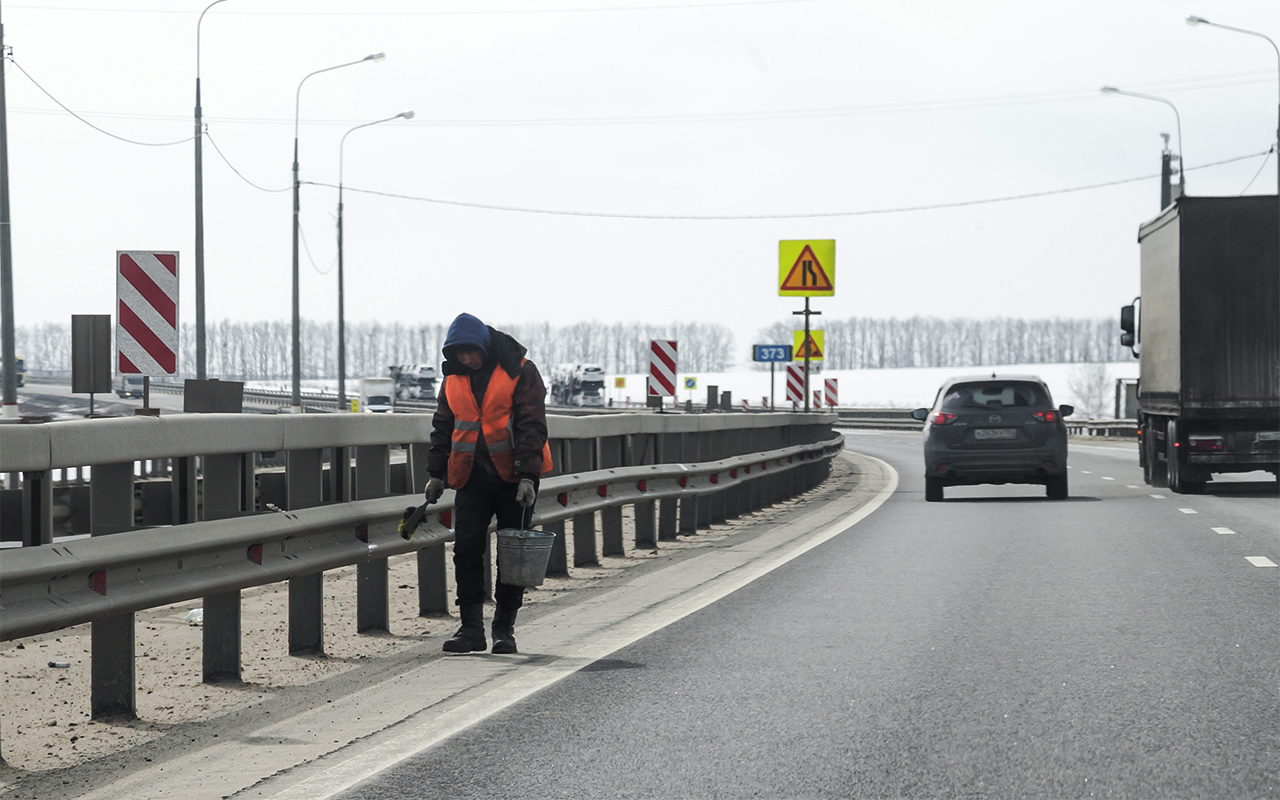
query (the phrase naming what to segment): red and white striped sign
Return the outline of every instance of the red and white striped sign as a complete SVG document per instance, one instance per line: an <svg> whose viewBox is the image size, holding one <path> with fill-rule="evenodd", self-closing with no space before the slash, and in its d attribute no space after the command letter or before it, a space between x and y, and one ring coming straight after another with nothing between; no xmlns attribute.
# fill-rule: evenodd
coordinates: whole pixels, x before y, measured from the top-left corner
<svg viewBox="0 0 1280 800"><path fill-rule="evenodd" d="M822 393L818 391L813 391L813 408L822 408Z"/></svg>
<svg viewBox="0 0 1280 800"><path fill-rule="evenodd" d="M648 396L674 397L676 393L677 341L659 340L652 340L650 350L650 366L648 382Z"/></svg>
<svg viewBox="0 0 1280 800"><path fill-rule="evenodd" d="M824 383L825 393L825 404L829 407L835 408L838 404L838 379L832 378L827 378Z"/></svg>
<svg viewBox="0 0 1280 800"><path fill-rule="evenodd" d="M122 374L138 374L148 376L175 375L178 371L178 305L179 289L177 252L155 251L117 251L117 316L116 335L118 371Z"/></svg>
<svg viewBox="0 0 1280 800"><path fill-rule="evenodd" d="M786 391L786 400L795 403L799 403L803 402L804 380L804 371L803 366L792 365L788 365L786 369L787 374Z"/></svg>

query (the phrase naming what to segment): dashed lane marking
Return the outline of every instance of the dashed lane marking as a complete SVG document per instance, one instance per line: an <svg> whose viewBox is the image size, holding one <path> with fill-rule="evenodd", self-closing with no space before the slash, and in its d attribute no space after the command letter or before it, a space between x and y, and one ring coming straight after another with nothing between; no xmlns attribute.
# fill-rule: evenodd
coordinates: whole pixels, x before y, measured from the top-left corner
<svg viewBox="0 0 1280 800"><path fill-rule="evenodd" d="M1188 514L1195 514L1199 513L1195 510L1190 508L1180 508L1178 509L1181 513Z"/></svg>
<svg viewBox="0 0 1280 800"><path fill-rule="evenodd" d="M1139 489L1142 487L1135 485L1126 485L1126 488L1135 489Z"/></svg>
<svg viewBox="0 0 1280 800"><path fill-rule="evenodd" d="M1212 530L1216 533L1222 535L1231 535L1236 533L1235 531L1229 528L1225 527L1213 527Z"/></svg>
<svg viewBox="0 0 1280 800"><path fill-rule="evenodd" d="M1160 494L1151 494L1150 497L1154 499L1161 499L1161 500L1165 499L1165 496Z"/></svg>
<svg viewBox="0 0 1280 800"><path fill-rule="evenodd" d="M1106 476L1102 476L1101 479L1105 481L1113 481L1116 480L1112 477Z"/></svg>
<svg viewBox="0 0 1280 800"><path fill-rule="evenodd" d="M1083 470L1082 469L1082 474L1092 474L1092 472L1091 471Z"/></svg>
<svg viewBox="0 0 1280 800"><path fill-rule="evenodd" d="M1258 556L1245 557L1250 563L1257 567L1274 567L1278 566L1277 564L1266 557Z"/></svg>

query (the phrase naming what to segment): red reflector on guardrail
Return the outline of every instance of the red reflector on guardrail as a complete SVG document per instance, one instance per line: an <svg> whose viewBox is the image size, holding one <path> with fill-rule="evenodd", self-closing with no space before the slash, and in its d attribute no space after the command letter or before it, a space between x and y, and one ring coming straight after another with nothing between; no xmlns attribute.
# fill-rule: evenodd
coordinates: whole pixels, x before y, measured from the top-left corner
<svg viewBox="0 0 1280 800"><path fill-rule="evenodd" d="M793 457L789 456L788 456L787 460L788 464L789 464L793 463Z"/></svg>
<svg viewBox="0 0 1280 800"><path fill-rule="evenodd" d="M559 494L557 499L559 503L563 506L567 507L568 501L568 493L564 492Z"/></svg>
<svg viewBox="0 0 1280 800"><path fill-rule="evenodd" d="M100 570L91 574L90 579L90 585L93 590L101 595L105 596L107 592L106 587L106 574L105 570Z"/></svg>
<svg viewBox="0 0 1280 800"><path fill-rule="evenodd" d="M751 465L748 465L744 467L744 469L746 474L750 474L751 470Z"/></svg>
<svg viewBox="0 0 1280 800"><path fill-rule="evenodd" d="M763 470L767 470L767 462L761 462L761 469Z"/></svg>
<svg viewBox="0 0 1280 800"><path fill-rule="evenodd" d="M443 526L447 528L452 528L452 510L446 510L440 513L440 521Z"/></svg>
<svg viewBox="0 0 1280 800"><path fill-rule="evenodd" d="M642 492L647 491L647 480L640 480L638 483L638 490Z"/></svg>
<svg viewBox="0 0 1280 800"><path fill-rule="evenodd" d="M263 544L256 544L250 546L248 549L247 554L250 561L257 565L261 565L263 558Z"/></svg>
<svg viewBox="0 0 1280 800"><path fill-rule="evenodd" d="M606 498L608 495L608 485L602 485L598 487L598 495L603 498Z"/></svg>
<svg viewBox="0 0 1280 800"><path fill-rule="evenodd" d="M364 543L368 543L368 527L366 523L362 523L355 529L355 534L358 539Z"/></svg>
<svg viewBox="0 0 1280 800"><path fill-rule="evenodd" d="M683 476L678 479L679 484L682 488L687 486L687 477Z"/></svg>
<svg viewBox="0 0 1280 800"><path fill-rule="evenodd" d="M738 476L738 469L734 469L730 471L730 477L736 479Z"/></svg>
<svg viewBox="0 0 1280 800"><path fill-rule="evenodd" d="M710 477L710 482L713 484L718 484L718 473L713 473Z"/></svg>

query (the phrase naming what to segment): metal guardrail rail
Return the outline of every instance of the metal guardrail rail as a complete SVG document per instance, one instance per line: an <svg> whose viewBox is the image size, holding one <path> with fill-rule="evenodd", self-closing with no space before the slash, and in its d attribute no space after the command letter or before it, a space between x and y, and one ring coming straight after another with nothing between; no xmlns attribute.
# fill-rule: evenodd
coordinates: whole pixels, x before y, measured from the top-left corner
<svg viewBox="0 0 1280 800"><path fill-rule="evenodd" d="M396 532L406 500L398 496L236 519L200 522L169 529L146 530L10 551L0 561L0 640L20 638L106 617L277 582L303 575L412 552L451 540L452 490L430 512L410 542ZM844 447L842 438L702 463L653 465L594 471L549 478L542 485L532 524L541 525L618 506L720 492L832 457Z"/></svg>

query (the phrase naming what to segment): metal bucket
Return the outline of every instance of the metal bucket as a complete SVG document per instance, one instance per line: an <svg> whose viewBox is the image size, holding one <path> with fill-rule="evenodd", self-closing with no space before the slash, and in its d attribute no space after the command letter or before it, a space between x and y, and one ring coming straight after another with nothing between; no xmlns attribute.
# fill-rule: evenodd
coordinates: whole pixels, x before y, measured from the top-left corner
<svg viewBox="0 0 1280 800"><path fill-rule="evenodd" d="M536 587L542 584L545 578L555 534L542 531L519 529L506 529L497 531L497 547L500 582L513 586Z"/></svg>

